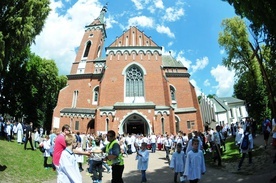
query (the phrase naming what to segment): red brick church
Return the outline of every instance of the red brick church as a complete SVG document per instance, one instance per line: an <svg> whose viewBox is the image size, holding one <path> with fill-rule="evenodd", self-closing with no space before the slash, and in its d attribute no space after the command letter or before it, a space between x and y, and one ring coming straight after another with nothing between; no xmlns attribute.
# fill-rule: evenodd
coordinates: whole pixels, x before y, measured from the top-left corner
<svg viewBox="0 0 276 183"><path fill-rule="evenodd" d="M86 27L79 49L69 75L67 86L60 90L57 105L54 110L52 126L60 129L65 124L70 124L72 131L86 132L87 128L95 130L95 133L111 130L121 134L126 133L136 133L149 134L153 132L157 134L171 133L175 133L180 130L187 133L196 130L203 131L203 125L199 105L195 91L195 89L189 80L190 75L185 67L181 62L177 61L170 55L162 55L162 47L158 46L155 42L142 31L135 27L131 27L120 36L116 38L112 44L105 48L105 57L101 57L104 47L104 43L107 33L105 28L104 17L107 9L104 6L99 17Z"/></svg>

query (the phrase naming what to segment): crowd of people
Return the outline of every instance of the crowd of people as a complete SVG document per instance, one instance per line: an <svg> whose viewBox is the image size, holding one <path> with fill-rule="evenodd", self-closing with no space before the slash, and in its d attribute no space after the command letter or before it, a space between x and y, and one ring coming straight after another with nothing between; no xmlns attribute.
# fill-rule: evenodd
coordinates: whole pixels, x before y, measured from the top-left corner
<svg viewBox="0 0 276 183"><path fill-rule="evenodd" d="M218 125L213 129L209 127L205 129L205 132L194 132L187 134L181 131L176 134L170 134L166 133L157 135L153 133L148 135L138 134L117 134L111 130L104 134L97 134L76 133L72 132L69 125L64 125L59 133L58 129L52 129L49 135L43 135L43 129L33 129L33 123L26 124L7 122L0 118L0 130L1 134L8 142L14 137L19 144L24 144L24 149L27 149L29 141L32 151L42 147L44 159L43 164L45 169L53 168L57 173L57 179L61 181L67 180L69 182L82 182L81 172L83 171L84 156L88 156L88 169L86 170L91 176L94 183L98 183L102 182L102 172L104 167L108 173L112 172L112 183L123 183L124 157L132 154L136 154L137 168L141 173L141 183L147 182L146 170L148 169L149 156L149 152L163 151L166 159L168 160L169 166L174 172L173 181L178 183L178 174L180 182L184 182L188 179L191 183L198 182L206 171L205 162L204 158L206 153L211 153L213 160L218 166L222 166L222 156L227 150L225 144L227 138L231 136L235 141L237 148L241 154L241 158L237 165L237 170L241 169L244 159L248 153L250 165L252 162L252 150L257 127L254 121L248 117L243 121L223 126ZM276 125L274 120L265 119L262 123L262 132L264 136L264 146L267 147L270 134L272 133L273 140L273 144L276 148ZM52 162L48 162L48 158L52 156Z"/></svg>
<svg viewBox="0 0 276 183"><path fill-rule="evenodd" d="M31 121L28 125L28 123L17 122L12 120L9 120L5 121L3 117L0 116L0 138L3 139L8 140L6 141L11 142L13 139L17 141L18 144L20 145L24 144L24 149L27 150L27 145L29 141L32 150L34 150L39 147L37 146L42 139L44 130L43 129L42 127L33 129L33 124ZM34 134L34 141L33 140L33 132ZM33 141L34 143L34 147L33 145Z"/></svg>

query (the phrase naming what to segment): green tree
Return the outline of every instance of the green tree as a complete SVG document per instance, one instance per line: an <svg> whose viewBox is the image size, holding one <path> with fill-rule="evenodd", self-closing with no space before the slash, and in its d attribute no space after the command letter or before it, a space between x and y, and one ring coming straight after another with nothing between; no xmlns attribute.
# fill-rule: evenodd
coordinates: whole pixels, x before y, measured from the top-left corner
<svg viewBox="0 0 276 183"><path fill-rule="evenodd" d="M234 85L234 96L240 99L246 100L245 101L247 110L250 116L254 118L255 120L260 122L261 121L266 117L270 115L270 112L267 106L268 102L269 103L264 84L256 84L255 79L250 72L245 72L237 81Z"/></svg>
<svg viewBox="0 0 276 183"><path fill-rule="evenodd" d="M260 65L260 67L267 89L270 98L271 106L274 117L276 117L276 99L275 94L276 86L275 82L270 81L275 81L276 77L275 75L276 65L275 67L276 59L276 10L275 12L276 6L276 2L272 0L261 0L263 1L255 0L222 0L227 2L235 8L236 14L240 15L242 18L245 17L250 21L250 27L252 31L257 37L261 38L265 41L266 45L266 51L260 49L259 42L255 40L255 46L251 45L251 48L255 50L254 53ZM269 57L264 58L262 53L269 51ZM273 70L273 72L269 71Z"/></svg>
<svg viewBox="0 0 276 183"><path fill-rule="evenodd" d="M27 78L26 77L26 70L24 66L26 64L27 60L27 56L29 52L29 48L22 51L20 55L18 55L17 59L12 60L9 65L10 65L9 70L5 73L7 73L2 85L3 86L2 93L6 102L1 105L5 109L5 113L12 115L12 116L18 118L16 119L21 118L24 113L23 112L23 105L22 100L26 95L25 96L25 91L24 89Z"/></svg>
<svg viewBox="0 0 276 183"><path fill-rule="evenodd" d="M41 58L32 53L28 49L22 54L21 65L17 64L21 61L11 62L12 67L9 70L6 79L4 83L4 87L3 91L5 98L8 102L6 107L7 113L14 117L19 118L25 115L28 121L33 121L35 126L42 126L47 129L51 128L53 110L56 105L57 100L59 91L61 89L66 85L67 81L66 76L58 76L58 69L54 61Z"/></svg>
<svg viewBox="0 0 276 183"><path fill-rule="evenodd" d="M261 113L263 115L267 115L267 102L267 95L271 96L273 95L268 88L269 78L265 78L264 74L269 67L269 63L264 59L263 54L267 48L265 45L262 47L258 44L254 47L250 40L247 29L246 25L243 20L238 17L235 17L231 19L225 19L222 23L223 31L219 35L219 44L225 49L227 56L223 60L223 64L230 69L234 69L237 77L241 78L235 89L238 89L241 84L243 84L244 91L246 94L245 98L241 98L251 103L254 102L253 97L246 97L246 96L262 94L263 95L260 99L261 106L266 103L264 106L266 107ZM259 108L251 108L253 113L260 114ZM256 37L255 36L253 39L257 44ZM234 91L238 94L241 94L237 91ZM259 116L262 118L268 116ZM244 87L245 84L248 87ZM240 97L240 95L236 97ZM254 106L256 105L250 104ZM249 89L252 88L252 90Z"/></svg>
<svg viewBox="0 0 276 183"><path fill-rule="evenodd" d="M273 48L273 53L275 53L276 41L276 10L275 12L276 6L276 2L272 0L222 0L227 2L235 8L235 10L236 14L241 16L242 18L245 17L251 22L250 26L255 33L264 36L265 39L268 46Z"/></svg>
<svg viewBox="0 0 276 183"><path fill-rule="evenodd" d="M4 85L8 72L11 67L16 65L23 52L31 45L35 38L42 30L45 21L50 11L50 6L49 8L50 0L1 0L0 3L1 10L0 11L0 111L5 112L9 101L8 101L6 96L3 93ZM20 61L19 65L22 64Z"/></svg>
<svg viewBox="0 0 276 183"><path fill-rule="evenodd" d="M43 59L38 56L34 54L30 54L29 60L26 65L26 76L28 79L25 86L28 97L24 98L24 107L25 112L28 116L28 120L31 120L38 125L48 128L51 127L52 118L53 110L56 105L57 100L59 91L61 89L66 85L67 80L65 76L58 76L58 69L54 61L52 60Z"/></svg>

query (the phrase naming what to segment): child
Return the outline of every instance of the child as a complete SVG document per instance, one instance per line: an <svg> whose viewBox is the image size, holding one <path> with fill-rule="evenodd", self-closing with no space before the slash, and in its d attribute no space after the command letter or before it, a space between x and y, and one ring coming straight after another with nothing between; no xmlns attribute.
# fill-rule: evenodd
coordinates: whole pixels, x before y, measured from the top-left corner
<svg viewBox="0 0 276 183"><path fill-rule="evenodd" d="M11 142L12 130L11 126L9 121L8 120L6 127L5 132L6 130L7 140L9 142Z"/></svg>
<svg viewBox="0 0 276 183"><path fill-rule="evenodd" d="M141 149L137 151L136 161L137 160L138 160L137 169L141 171L142 179L142 183L146 183L147 181L146 175L146 171L148 167L149 155L149 151L147 149L147 144L146 142L142 142L141 147Z"/></svg>
<svg viewBox="0 0 276 183"><path fill-rule="evenodd" d="M46 135L46 136L42 143L43 147L45 150L43 154L44 158L44 168L47 169L50 167L47 162L48 158L49 156L50 158L50 140L48 135Z"/></svg>
<svg viewBox="0 0 276 183"><path fill-rule="evenodd" d="M184 181L183 172L184 174L185 161L185 154L182 150L182 144L180 143L178 143L176 147L176 152L173 153L172 158L170 163L170 167L173 171L174 169L174 182L177 183L177 178L179 172L180 175L180 182L182 183L186 182Z"/></svg>
<svg viewBox="0 0 276 183"><path fill-rule="evenodd" d="M79 171L82 172L83 171L82 164L84 162L84 158L82 154L76 154L77 164L78 162L79 167ZM79 141L76 149L80 151L82 151L82 149L81 142L80 144Z"/></svg>
<svg viewBox="0 0 276 183"><path fill-rule="evenodd" d="M241 139L239 145L240 143L240 150L242 154L242 157L240 161L238 166L238 170L240 170L243 162L245 158L246 154L248 154L249 158L249 164L253 163L252 162L252 157L253 141L253 137L250 131L250 127L248 126L247 126Z"/></svg>
<svg viewBox="0 0 276 183"><path fill-rule="evenodd" d="M97 183L101 183L102 181L102 172L103 158L104 158L102 150L100 146L100 142L101 142L99 138L96 138L95 140L95 144L96 146L92 148L92 153L90 159L90 168L89 168L91 171L91 167L92 165L93 181L93 182Z"/></svg>
<svg viewBox="0 0 276 183"><path fill-rule="evenodd" d="M199 139L195 138L193 139L192 140L192 150L191 150L188 152L185 164L184 174L184 178L187 178L190 182L191 183L198 183L201 178L201 174L202 176L206 171L204 156L202 151L198 149L199 143Z"/></svg>
<svg viewBox="0 0 276 183"><path fill-rule="evenodd" d="M57 182L73 182L82 183L82 177L79 170L75 155L72 150L73 149L73 145L77 144L76 143L75 135L73 134L66 134L65 139L66 145L66 149L63 150L60 159L58 169L58 175Z"/></svg>
<svg viewBox="0 0 276 183"><path fill-rule="evenodd" d="M40 142L40 138L37 127L35 130L34 140L34 144L35 150L37 148L37 144L41 143Z"/></svg>

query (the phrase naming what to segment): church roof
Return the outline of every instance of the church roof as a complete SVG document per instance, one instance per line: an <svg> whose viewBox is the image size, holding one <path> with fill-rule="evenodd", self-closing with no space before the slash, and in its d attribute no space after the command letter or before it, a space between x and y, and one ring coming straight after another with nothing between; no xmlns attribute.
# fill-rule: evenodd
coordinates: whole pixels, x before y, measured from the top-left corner
<svg viewBox="0 0 276 183"><path fill-rule="evenodd" d="M91 114L95 114L96 109L79 108L64 108L59 112L64 113L78 113Z"/></svg>
<svg viewBox="0 0 276 183"><path fill-rule="evenodd" d="M98 62L99 61L106 61L106 57L99 57L94 60L94 61Z"/></svg>
<svg viewBox="0 0 276 183"><path fill-rule="evenodd" d="M229 107L223 102L224 101L217 97L215 97L211 99L216 107L216 111L217 113L226 112L229 110Z"/></svg>
<svg viewBox="0 0 276 183"><path fill-rule="evenodd" d="M244 100L239 99L232 97L220 97L219 99L228 103L229 104L238 103L242 103L243 105L244 101Z"/></svg>
<svg viewBox="0 0 276 183"><path fill-rule="evenodd" d="M162 61L163 67L183 67L185 66L181 63L183 62L178 61L175 59L170 55L162 55Z"/></svg>

